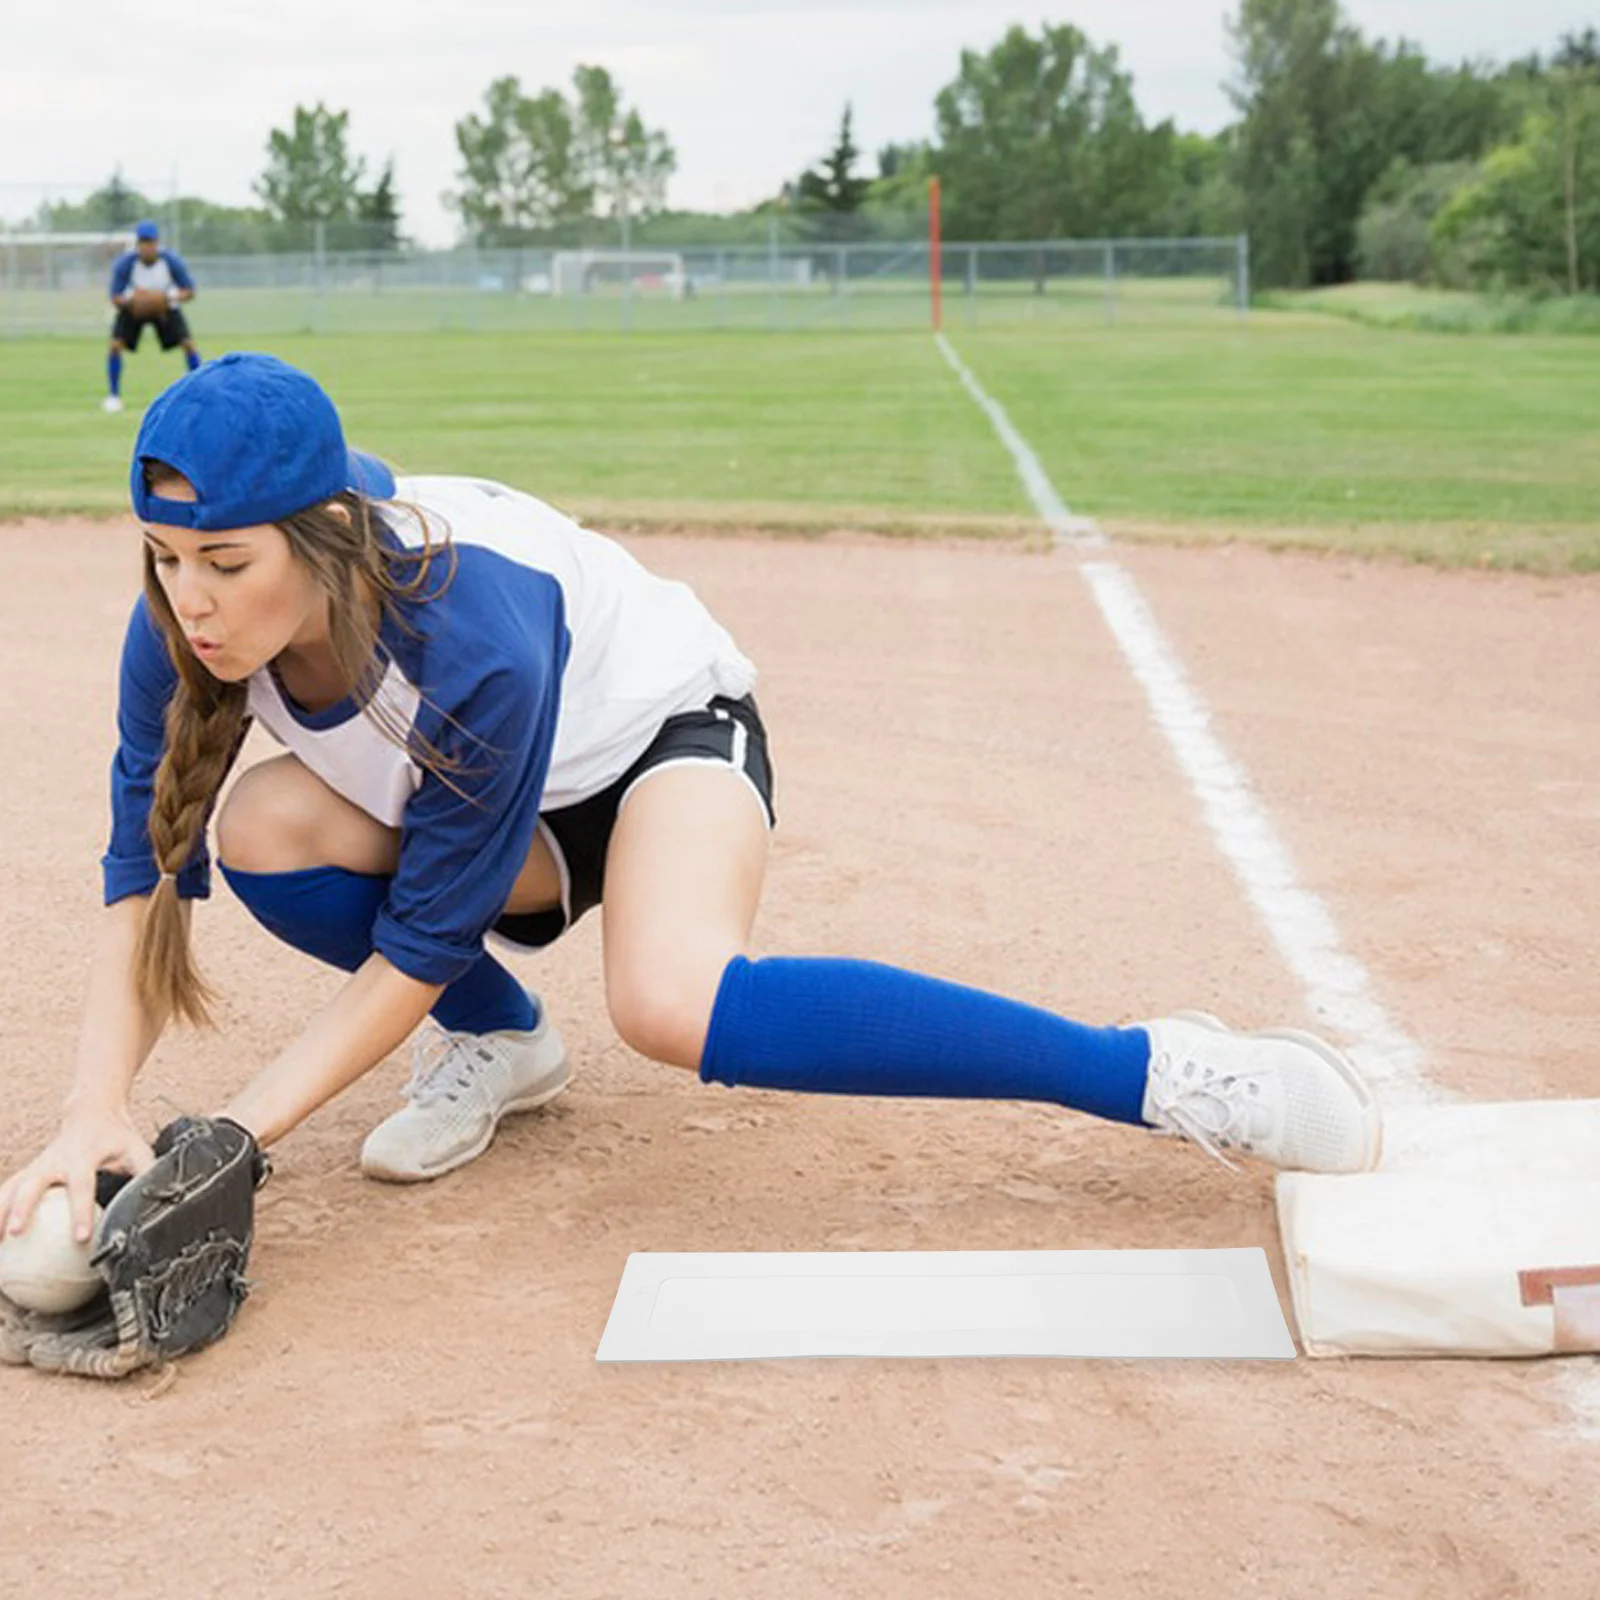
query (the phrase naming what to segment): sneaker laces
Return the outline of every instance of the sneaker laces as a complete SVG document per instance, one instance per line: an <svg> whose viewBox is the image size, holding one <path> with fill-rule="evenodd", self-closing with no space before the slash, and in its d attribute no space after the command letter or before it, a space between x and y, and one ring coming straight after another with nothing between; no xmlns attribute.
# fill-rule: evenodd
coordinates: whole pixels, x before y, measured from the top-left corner
<svg viewBox="0 0 1600 1600"><path fill-rule="evenodd" d="M1267 1077L1266 1069L1247 1069L1226 1074L1208 1073L1202 1064L1195 1062L1199 1078L1179 1078L1179 1064L1190 1059L1162 1051L1151 1058L1152 1108L1176 1130L1234 1173L1242 1169L1225 1152L1227 1146L1243 1143L1249 1132L1245 1099L1226 1093L1237 1081ZM1218 1108L1207 1117L1205 1107Z"/></svg>
<svg viewBox="0 0 1600 1600"><path fill-rule="evenodd" d="M401 1097L419 1108L440 1100L455 1101L478 1084L480 1064L497 1060L492 1048L481 1036L431 1029L414 1043L410 1075Z"/></svg>

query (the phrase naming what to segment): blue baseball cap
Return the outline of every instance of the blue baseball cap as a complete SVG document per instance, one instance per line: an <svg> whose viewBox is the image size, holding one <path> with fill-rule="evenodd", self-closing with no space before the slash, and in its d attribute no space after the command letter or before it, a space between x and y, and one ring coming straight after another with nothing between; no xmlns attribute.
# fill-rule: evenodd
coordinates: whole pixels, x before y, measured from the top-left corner
<svg viewBox="0 0 1600 1600"><path fill-rule="evenodd" d="M269 355L244 351L206 362L167 388L146 411L133 452L129 486L135 513L144 522L212 531L276 522L351 489L378 500L394 496L395 477L380 460L347 447L341 424L331 400L312 377ZM196 501L181 501L152 493L145 483L145 463L157 460L176 470L194 487Z"/></svg>
<svg viewBox="0 0 1600 1600"><path fill-rule="evenodd" d="M134 231L136 240L156 240L159 236L159 229L155 222L147 219L139 222L136 226Z"/></svg>

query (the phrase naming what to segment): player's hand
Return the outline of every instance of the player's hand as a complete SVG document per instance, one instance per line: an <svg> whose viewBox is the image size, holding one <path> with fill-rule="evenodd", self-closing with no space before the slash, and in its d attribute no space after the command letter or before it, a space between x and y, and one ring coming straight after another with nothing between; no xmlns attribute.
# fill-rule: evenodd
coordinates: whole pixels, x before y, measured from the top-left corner
<svg viewBox="0 0 1600 1600"><path fill-rule="evenodd" d="M0 1233L25 1230L43 1191L58 1184L68 1189L75 1234L83 1242L91 1236L97 1170L119 1171L135 1175L147 1169L154 1161L153 1152L126 1112L70 1111L54 1139L29 1163L0 1185Z"/></svg>

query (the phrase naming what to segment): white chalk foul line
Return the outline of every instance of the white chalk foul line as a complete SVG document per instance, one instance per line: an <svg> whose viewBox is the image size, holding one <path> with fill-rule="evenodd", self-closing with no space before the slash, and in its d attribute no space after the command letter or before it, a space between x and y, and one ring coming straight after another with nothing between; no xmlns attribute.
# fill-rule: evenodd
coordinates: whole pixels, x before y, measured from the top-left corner
<svg viewBox="0 0 1600 1600"><path fill-rule="evenodd" d="M1385 1014L1362 963L1345 949L1326 905L1300 883L1288 850L1242 772L1212 729L1209 709L1193 686L1129 573L1112 560L1081 560L1080 570L1147 700L1155 721L1194 792L1213 837L1285 961L1300 982L1313 1015L1342 1034L1366 1076L1393 1102L1440 1098L1422 1078L1422 1052ZM984 391L942 334L936 336L940 350L995 427L1040 514L1062 545L1083 550L1085 520L1073 516L1001 406Z"/></svg>
<svg viewBox="0 0 1600 1600"><path fill-rule="evenodd" d="M987 395L942 333L936 333L935 339L939 349L973 399L988 416L998 436L1012 456L1025 487L1036 508L1058 543L1085 546L1102 546L1105 540L1091 520L1075 516L1062 501L1034 453L1013 426L1001 406Z"/></svg>
<svg viewBox="0 0 1600 1600"><path fill-rule="evenodd" d="M1284 960L1301 984L1313 1015L1345 1036L1365 1075L1392 1101L1438 1097L1422 1080L1422 1051L1386 1016L1362 963L1345 949L1325 903L1299 882L1289 851L1243 773L1213 731L1209 709L1191 684L1128 571L1113 562L1084 562L1080 569L1147 699L1153 715L1197 797L1209 829Z"/></svg>

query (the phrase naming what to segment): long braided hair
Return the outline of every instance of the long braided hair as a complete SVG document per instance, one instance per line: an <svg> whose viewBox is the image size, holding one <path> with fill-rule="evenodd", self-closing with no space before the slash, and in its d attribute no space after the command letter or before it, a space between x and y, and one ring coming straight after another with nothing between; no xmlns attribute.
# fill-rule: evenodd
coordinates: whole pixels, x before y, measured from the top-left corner
<svg viewBox="0 0 1600 1600"><path fill-rule="evenodd" d="M140 1001L156 1018L176 1017L195 1025L210 1023L213 994L196 967L175 878L194 854L217 796L247 732L248 686L215 679L189 646L159 580L152 550L145 546L143 588L149 611L160 628L178 680L166 711L163 752L154 780L148 831L160 879L148 902L135 954L135 981ZM455 553L448 540L435 544L427 518L416 508L407 508L419 521L424 534L420 548L400 551L381 540L384 525L365 496L350 490L278 522L294 556L328 595L331 650L356 702L384 734L442 776L461 769L459 763L406 727L376 695L387 665L378 641L381 622L401 601L437 595L453 576ZM153 490L184 480L174 469L153 460L145 466L147 486ZM443 553L449 562L441 583L429 584L432 564Z"/></svg>

